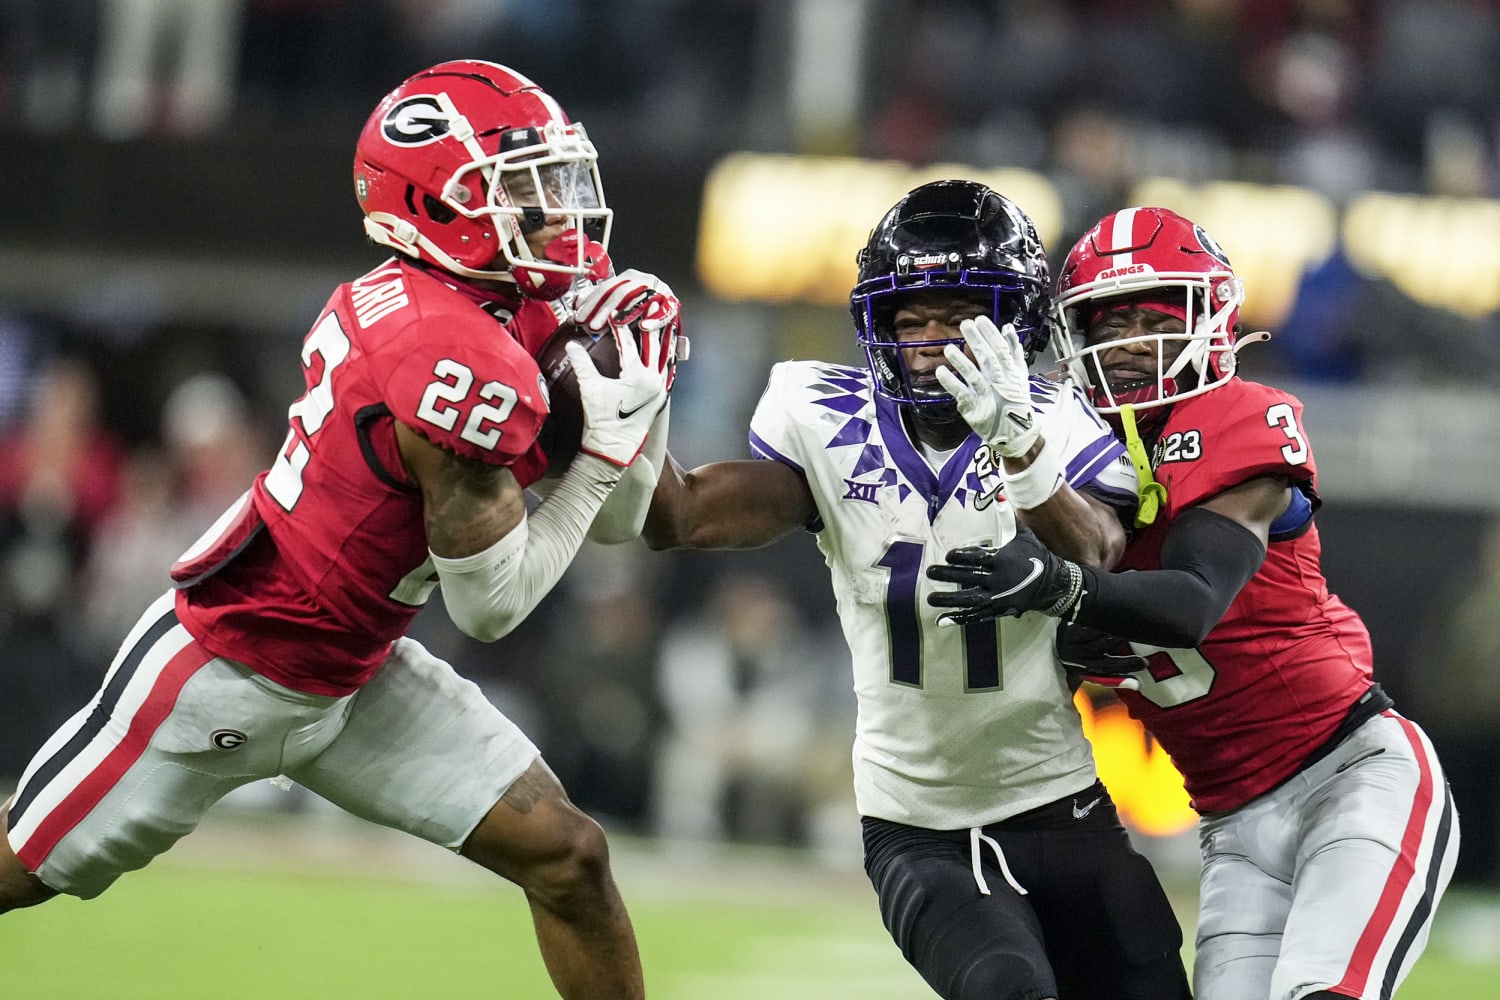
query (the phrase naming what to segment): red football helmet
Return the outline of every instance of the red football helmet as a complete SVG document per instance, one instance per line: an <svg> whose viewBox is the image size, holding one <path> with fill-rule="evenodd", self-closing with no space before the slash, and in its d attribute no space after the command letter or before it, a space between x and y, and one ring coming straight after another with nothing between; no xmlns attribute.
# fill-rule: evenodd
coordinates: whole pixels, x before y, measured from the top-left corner
<svg viewBox="0 0 1500 1000"><path fill-rule="evenodd" d="M1126 403L1138 409L1157 407L1207 392L1229 380L1236 368L1235 330L1244 290L1221 247L1204 229L1170 210L1148 206L1123 209L1103 218L1073 246L1061 270L1053 306L1057 351L1072 377L1087 388L1099 412L1115 413ZM1087 345L1084 338L1091 322L1122 297L1184 320L1186 331L1180 334L1157 333ZM1100 352L1126 344L1151 343L1158 354L1156 378L1111 388L1101 364ZM1164 341L1184 341L1180 355L1166 363L1161 362Z"/></svg>
<svg viewBox="0 0 1500 1000"><path fill-rule="evenodd" d="M570 122L558 103L531 80L503 66L477 59L440 63L409 78L379 102L358 139L354 167L355 190L365 216L365 230L372 240L465 278L515 282L522 291L545 299L561 294L576 276L597 275L607 247L613 214L605 204L595 151L581 124ZM552 241L540 256L530 250L524 235L555 223L560 215L568 218L565 236Z"/></svg>

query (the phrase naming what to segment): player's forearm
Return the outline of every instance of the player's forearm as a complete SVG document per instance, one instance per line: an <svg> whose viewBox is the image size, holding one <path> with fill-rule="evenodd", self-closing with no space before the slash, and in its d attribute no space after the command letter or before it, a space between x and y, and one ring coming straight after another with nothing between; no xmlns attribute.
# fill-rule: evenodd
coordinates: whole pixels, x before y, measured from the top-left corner
<svg viewBox="0 0 1500 1000"><path fill-rule="evenodd" d="M1160 570L1105 573L1084 569L1085 593L1072 620L1081 624L1097 627L1125 639L1168 648L1195 648L1220 621L1239 592L1260 567L1266 553L1258 538L1236 522L1200 508L1181 514L1163 546Z"/></svg>
<svg viewBox="0 0 1500 1000"><path fill-rule="evenodd" d="M580 453L546 499L503 538L484 551L455 560L433 555L449 615L463 632L482 641L493 641L507 634L526 618L558 581L580 548L586 531L616 483L622 470L602 460Z"/></svg>
<svg viewBox="0 0 1500 1000"><path fill-rule="evenodd" d="M683 544L681 528L686 498L684 492L683 469L668 452L664 457L642 529L641 536L649 548L658 551L679 547Z"/></svg>
<svg viewBox="0 0 1500 1000"><path fill-rule="evenodd" d="M1043 454L1047 442L1043 436L1022 456L1004 458L1003 467L1008 493L1019 516L1053 552L1082 565L1110 569L1119 561L1126 541L1123 528L1114 513L1095 505L1065 483L1060 458L1050 452Z"/></svg>
<svg viewBox="0 0 1500 1000"><path fill-rule="evenodd" d="M669 454L665 458L666 467L661 470L641 536L650 548L657 551L675 548L725 549L755 547L773 539L759 537L759 532L748 532L724 493L715 487L719 466L728 463L715 463L702 469L685 472Z"/></svg>
<svg viewBox="0 0 1500 1000"><path fill-rule="evenodd" d="M1116 564L1123 552L1126 540L1123 528L1114 513L1092 503L1077 491L1065 486L1040 506L1024 511L1018 511L1018 515L1053 552L1082 565L1108 570Z"/></svg>

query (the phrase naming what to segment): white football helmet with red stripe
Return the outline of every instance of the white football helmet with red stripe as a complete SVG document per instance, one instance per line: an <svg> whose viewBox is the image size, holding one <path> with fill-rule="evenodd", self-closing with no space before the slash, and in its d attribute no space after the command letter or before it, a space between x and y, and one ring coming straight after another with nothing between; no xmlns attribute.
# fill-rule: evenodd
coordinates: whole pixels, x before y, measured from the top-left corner
<svg viewBox="0 0 1500 1000"><path fill-rule="evenodd" d="M1205 393L1229 380L1236 368L1236 327L1244 293L1224 251L1202 227L1168 209L1134 206L1106 216L1084 235L1071 250L1060 273L1053 308L1056 350L1071 376L1089 391L1099 412L1114 413L1127 403L1137 409L1156 407ZM1125 297L1136 303L1183 320L1187 330L1179 334L1155 333L1088 346L1085 336L1093 319ZM1159 355L1155 380L1111 388L1100 361L1101 351L1139 342L1152 343ZM1184 341L1176 358L1161 363L1163 342Z"/></svg>
<svg viewBox="0 0 1500 1000"><path fill-rule="evenodd" d="M407 79L382 100L366 122L357 144L354 169L355 191L365 215L365 230L372 240L464 278L516 282L522 291L549 298L567 288L574 276L595 276L608 244L613 213L605 205L595 149L581 124L571 122L556 101L531 80L501 65L476 59L440 63ZM568 238L554 240L540 257L529 248L524 235L555 223L565 215Z"/></svg>

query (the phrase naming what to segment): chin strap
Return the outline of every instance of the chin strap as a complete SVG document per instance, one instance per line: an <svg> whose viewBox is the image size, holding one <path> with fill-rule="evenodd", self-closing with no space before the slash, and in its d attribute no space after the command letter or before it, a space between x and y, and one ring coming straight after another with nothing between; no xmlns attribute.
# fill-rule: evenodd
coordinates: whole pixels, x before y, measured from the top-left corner
<svg viewBox="0 0 1500 1000"><path fill-rule="evenodd" d="M1134 407L1127 404L1120 407L1119 414L1125 437L1126 450L1135 468L1140 486L1140 500L1135 522L1136 527L1144 527L1154 522L1161 506L1167 498L1167 491L1163 485L1155 481L1150 461L1136 424Z"/></svg>

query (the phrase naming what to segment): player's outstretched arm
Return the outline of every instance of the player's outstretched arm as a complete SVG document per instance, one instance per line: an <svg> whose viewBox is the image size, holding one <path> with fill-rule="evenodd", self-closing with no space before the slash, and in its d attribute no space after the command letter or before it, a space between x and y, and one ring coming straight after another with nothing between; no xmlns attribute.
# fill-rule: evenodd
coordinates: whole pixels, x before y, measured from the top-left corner
<svg viewBox="0 0 1500 1000"><path fill-rule="evenodd" d="M1288 507L1293 486L1282 476L1260 476L1231 487L1177 516L1163 541L1160 570L1097 575L1089 584L1090 593L1081 603L1075 620L1129 640L1170 648L1193 648L1202 642L1265 560L1271 523Z"/></svg>
<svg viewBox="0 0 1500 1000"><path fill-rule="evenodd" d="M1104 573L1055 555L1026 530L1003 548L972 546L948 552L946 563L928 567L929 578L958 585L958 590L934 592L928 599L933 606L950 609L943 618L962 624L1037 611L1091 627L1118 638L1170 648L1191 648L1200 644L1263 562L1271 522L1287 507L1290 488L1282 477L1258 477L1224 492L1176 517L1162 548L1160 570Z"/></svg>
<svg viewBox="0 0 1500 1000"><path fill-rule="evenodd" d="M780 462L769 460L745 460L710 463L687 472L667 453L641 536L653 550L683 547L715 549L750 548L767 545L810 523L818 511L808 485L799 472Z"/></svg>

